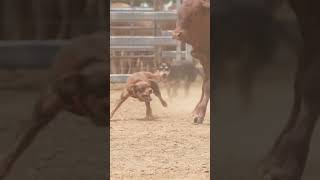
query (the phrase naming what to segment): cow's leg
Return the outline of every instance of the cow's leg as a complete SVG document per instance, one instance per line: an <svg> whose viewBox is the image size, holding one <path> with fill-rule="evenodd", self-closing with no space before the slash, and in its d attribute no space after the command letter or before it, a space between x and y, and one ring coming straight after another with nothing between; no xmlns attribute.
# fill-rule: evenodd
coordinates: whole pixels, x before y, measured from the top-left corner
<svg viewBox="0 0 320 180"><path fill-rule="evenodd" d="M207 107L210 97L210 64L209 59L202 58L200 61L203 67L204 73L205 73L203 82L202 87L202 94L199 102L193 112L194 123L202 123L204 119Z"/></svg>
<svg viewBox="0 0 320 180"><path fill-rule="evenodd" d="M208 103L210 99L210 79L208 78L206 78L203 83L202 90L203 94L200 102L197 106L193 113L194 121L194 123L202 123L204 119Z"/></svg>
<svg viewBox="0 0 320 180"><path fill-rule="evenodd" d="M30 145L38 134L63 108L63 104L60 98L56 94L50 93L40 98L40 99L35 105L33 115L33 119L22 127L19 131L19 134L13 144L5 155L5 156L1 157L0 166L0 180L6 177L10 171L12 167L16 161Z"/></svg>
<svg viewBox="0 0 320 180"><path fill-rule="evenodd" d="M320 73L318 70L320 63L309 66L307 73L301 74L296 82L299 86L297 88L295 97L296 97L292 112L288 123L275 143L272 149L265 159L263 160L260 168L263 179L270 180L276 179L283 180L300 180L304 170L309 150L310 143L320 110L320 98L319 94L320 90L320 86L317 82L320 80Z"/></svg>
<svg viewBox="0 0 320 180"><path fill-rule="evenodd" d="M203 91L204 87L204 79L203 81L201 93L201 96L199 101L193 111L192 114L195 114L196 110L197 110L200 103L201 103L204 96L204 89Z"/></svg>
<svg viewBox="0 0 320 180"><path fill-rule="evenodd" d="M317 117L317 113L311 111L306 105L302 105L302 108L296 121L290 121L296 123L292 124L288 123L286 128L277 140L269 155L262 161L261 168L261 173L264 180L300 180L304 170L308 154L311 137L316 123Z"/></svg>

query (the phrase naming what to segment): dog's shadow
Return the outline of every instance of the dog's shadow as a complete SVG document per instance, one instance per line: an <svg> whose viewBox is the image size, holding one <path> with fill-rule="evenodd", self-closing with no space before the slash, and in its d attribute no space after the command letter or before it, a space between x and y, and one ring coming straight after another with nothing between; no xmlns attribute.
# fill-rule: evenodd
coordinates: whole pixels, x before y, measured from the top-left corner
<svg viewBox="0 0 320 180"><path fill-rule="evenodd" d="M153 122L158 121L162 121L162 119L168 117L166 116L155 116L151 119L141 118L125 118L121 119L123 118L112 119L110 120L111 122L124 121L144 121L149 122L147 121Z"/></svg>

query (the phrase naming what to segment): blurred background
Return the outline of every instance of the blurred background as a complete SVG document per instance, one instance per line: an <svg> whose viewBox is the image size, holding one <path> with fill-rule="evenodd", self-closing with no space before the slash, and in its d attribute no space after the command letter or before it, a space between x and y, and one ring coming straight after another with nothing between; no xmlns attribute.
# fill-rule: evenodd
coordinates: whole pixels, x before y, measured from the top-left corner
<svg viewBox="0 0 320 180"><path fill-rule="evenodd" d="M244 0L240 1L230 0L215 0L213 8L213 56L214 65L213 80L214 87L212 99L214 103L212 134L212 141L214 165L213 170L216 179L239 180L243 179L250 180L249 175L253 173L255 167L258 163L270 149L287 121L293 98L293 83L295 68L301 45L301 37L295 16L285 0L276 1L270 0ZM318 171L320 160L318 152L320 148L318 141L320 134L317 130L313 137L309 158L303 180L317 180L320 175Z"/></svg>
<svg viewBox="0 0 320 180"><path fill-rule="evenodd" d="M0 114L0 142L0 155L1 157L14 142L19 132L19 128L31 122L31 115L35 101L46 88L47 83L50 73L50 68L56 52L74 37L98 31L107 31L107 2L103 0L32 0L28 1L18 0L1 0L0 5L1 10L0 17ZM43 130L14 166L7 179L64 179L104 179L106 175L106 164L105 129L98 129L86 119L67 113L62 113L47 127Z"/></svg>

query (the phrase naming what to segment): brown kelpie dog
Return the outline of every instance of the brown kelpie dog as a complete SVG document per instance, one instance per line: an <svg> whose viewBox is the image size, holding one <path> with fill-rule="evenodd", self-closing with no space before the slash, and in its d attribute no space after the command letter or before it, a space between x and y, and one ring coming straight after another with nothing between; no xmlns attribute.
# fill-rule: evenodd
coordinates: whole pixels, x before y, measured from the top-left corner
<svg viewBox="0 0 320 180"><path fill-rule="evenodd" d="M134 73L128 78L126 86L122 93L120 97L120 100L117 102L115 107L111 113L111 115L110 119L112 118L115 113L124 101L125 101L130 97L136 98L137 99L142 102L145 102L146 108L146 119L148 120L153 119L152 110L150 104L151 100L151 94L154 93L154 95L158 97L161 103L164 107L168 107L166 101L162 98L160 90L157 81L161 81L169 75L165 73L167 72L157 70L155 73L147 72L140 72Z"/></svg>
<svg viewBox="0 0 320 180"><path fill-rule="evenodd" d="M45 128L61 111L68 111L81 116L88 117L96 126L105 127L108 125L107 116L109 105L109 93L107 93L109 88L108 77L108 67L107 58L109 58L106 47L107 33L97 33L77 38L72 40L71 44L65 46L62 50L57 53L53 67L53 75L48 87L41 97L37 100L34 108L32 120L21 129L19 135L9 148L0 161L0 179L3 179L9 172L16 161L30 145L41 130Z"/></svg>

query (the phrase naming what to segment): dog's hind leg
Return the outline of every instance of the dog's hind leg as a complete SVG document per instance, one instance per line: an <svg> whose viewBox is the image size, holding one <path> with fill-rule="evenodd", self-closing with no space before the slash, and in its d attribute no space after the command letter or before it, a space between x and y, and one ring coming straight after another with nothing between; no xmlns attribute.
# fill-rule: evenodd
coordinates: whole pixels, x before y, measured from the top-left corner
<svg viewBox="0 0 320 180"><path fill-rule="evenodd" d="M169 84L170 83L166 83L165 86L167 91L167 95L170 99L171 97L171 88Z"/></svg>
<svg viewBox="0 0 320 180"><path fill-rule="evenodd" d="M112 112L111 113L110 119L112 118L115 113L122 104L122 103L128 99L130 95L129 94L127 90L126 90L124 91L123 91L120 97L120 98L116 104L116 105Z"/></svg>
<svg viewBox="0 0 320 180"><path fill-rule="evenodd" d="M166 102L162 97L159 86L158 85L155 81L150 81L151 83L151 88L153 89L153 93L156 94L154 95L158 97L162 105L162 106L167 107L167 103Z"/></svg>
<svg viewBox="0 0 320 180"><path fill-rule="evenodd" d="M178 96L178 92L180 85L180 81L176 81L172 87L173 88L172 97L177 97Z"/></svg>
<svg viewBox="0 0 320 180"><path fill-rule="evenodd" d="M187 80L186 81L184 85L184 92L186 94L184 94L186 98L189 94L189 93L191 82Z"/></svg>
<svg viewBox="0 0 320 180"><path fill-rule="evenodd" d="M52 120L53 120L58 113L63 110L63 103L61 99L56 94L52 93L48 93L40 98L37 102L34 107L33 117L32 121L22 126L19 134L13 145L9 149L7 154L1 159L0 164L0 180L6 177L10 171L12 167L16 161L31 144L40 131Z"/></svg>

